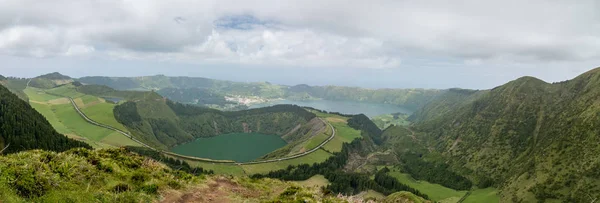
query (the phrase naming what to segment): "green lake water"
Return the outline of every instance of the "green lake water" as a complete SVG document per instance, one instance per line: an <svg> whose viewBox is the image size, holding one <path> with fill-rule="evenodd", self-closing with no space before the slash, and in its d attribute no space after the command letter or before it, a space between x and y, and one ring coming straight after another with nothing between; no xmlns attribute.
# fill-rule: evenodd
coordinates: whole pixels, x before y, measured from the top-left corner
<svg viewBox="0 0 600 203"><path fill-rule="evenodd" d="M178 154L190 156L220 160L233 160L237 162L245 162L254 160L273 151L286 145L287 143L277 135L268 135L257 133L231 133L208 138L200 138L192 142L176 146L170 150Z"/></svg>

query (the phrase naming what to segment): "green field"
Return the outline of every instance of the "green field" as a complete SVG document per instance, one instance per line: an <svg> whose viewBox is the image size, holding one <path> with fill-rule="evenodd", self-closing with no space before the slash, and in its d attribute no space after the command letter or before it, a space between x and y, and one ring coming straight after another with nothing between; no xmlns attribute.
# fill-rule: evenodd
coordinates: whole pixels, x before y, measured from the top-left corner
<svg viewBox="0 0 600 203"><path fill-rule="evenodd" d="M333 126L336 131L336 136L328 143L322 147L326 150L333 153L334 152L340 152L344 143L349 143L353 141L354 139L362 137L361 136L360 131L354 129L348 126L344 123L338 122L330 122Z"/></svg>
<svg viewBox="0 0 600 203"><path fill-rule="evenodd" d="M441 202L456 202L462 198L468 191L457 191L443 186L438 184L433 184L426 181L421 181L413 179L410 175L406 174L397 171L393 171L388 174L400 181L400 182L418 190L423 193L429 196L430 200Z"/></svg>
<svg viewBox="0 0 600 203"><path fill-rule="evenodd" d="M242 165L242 167L246 173L249 174L267 173L271 171L283 169L287 168L290 165L311 164L315 163L319 163L323 162L332 155L325 151L321 149L316 151L305 156L289 160L277 162L258 164L246 165Z"/></svg>
<svg viewBox="0 0 600 203"><path fill-rule="evenodd" d="M97 97L76 93L74 89L68 89L66 85L50 90L44 90L28 87L24 91L30 99L31 106L44 116L57 131L70 137L84 141L97 148L103 148L113 146L121 146L130 145L139 146L139 144L121 134L114 131L93 125L84 120L76 111L70 102L67 101L56 103L47 102L63 98L44 93L48 91L65 95L80 96L84 96L84 100L89 102L100 101ZM126 130L122 125L115 120L112 109L114 105L106 103L99 103L81 110L91 118L98 122L113 126L121 129Z"/></svg>
<svg viewBox="0 0 600 203"><path fill-rule="evenodd" d="M484 188L486 189L481 189L473 190L471 194L462 202L465 203L479 203L483 202L490 203L499 202L499 198L497 195L497 189L493 188Z"/></svg>
<svg viewBox="0 0 600 203"><path fill-rule="evenodd" d="M115 104L107 103L99 103L94 105L86 107L81 109L89 118L97 122L111 126L123 131L128 132L127 128L125 127L115 119L114 115L113 110L116 105Z"/></svg>
<svg viewBox="0 0 600 203"><path fill-rule="evenodd" d="M384 114L382 115L376 116L371 119L380 129L384 129L390 126L390 125L403 126L407 126L411 123L407 120L409 115L405 114L400 114L395 116L391 114Z"/></svg>
<svg viewBox="0 0 600 203"><path fill-rule="evenodd" d="M292 181L302 186L307 187L322 187L327 186L331 183L322 175L316 175L304 181Z"/></svg>
<svg viewBox="0 0 600 203"><path fill-rule="evenodd" d="M42 102L46 102L50 100L63 98L51 95L45 93L41 90L37 88L29 87L28 87L24 90L23 90L30 100Z"/></svg>

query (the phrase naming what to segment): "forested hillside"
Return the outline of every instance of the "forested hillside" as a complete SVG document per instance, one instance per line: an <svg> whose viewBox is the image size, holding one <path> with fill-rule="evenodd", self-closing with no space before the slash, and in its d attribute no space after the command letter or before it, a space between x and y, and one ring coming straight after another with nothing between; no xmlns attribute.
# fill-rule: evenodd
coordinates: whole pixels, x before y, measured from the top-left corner
<svg viewBox="0 0 600 203"><path fill-rule="evenodd" d="M0 85L0 149L4 149L3 153L12 153L25 150L34 149L41 149L55 151L62 151L77 147L81 147L90 148L90 146L83 142L72 140L57 132L44 117L35 110L26 102L20 99L6 88Z"/></svg>
<svg viewBox="0 0 600 203"><path fill-rule="evenodd" d="M600 108L600 67L568 81L550 84L532 77L523 77L488 91L481 92L463 91L451 91L448 97L439 97L419 111L415 118L417 122L414 127L426 135L419 138L428 141L428 145L433 147L446 158L455 170L478 183L494 184L501 189L501 201L527 202L549 200L558 200L566 202L589 202L600 196L600 160L597 155L600 154Z"/></svg>
<svg viewBox="0 0 600 203"><path fill-rule="evenodd" d="M114 109L116 119L130 129L134 134L147 143L162 148L167 148L202 137L207 137L236 132L257 132L267 134L280 135L289 143L301 138L309 132L301 129L311 130L302 126L315 119L315 115L297 106L289 105L279 105L271 107L239 111L226 112L213 109L176 103L169 100L156 99L122 103ZM301 136L293 136L289 134L296 134Z"/></svg>

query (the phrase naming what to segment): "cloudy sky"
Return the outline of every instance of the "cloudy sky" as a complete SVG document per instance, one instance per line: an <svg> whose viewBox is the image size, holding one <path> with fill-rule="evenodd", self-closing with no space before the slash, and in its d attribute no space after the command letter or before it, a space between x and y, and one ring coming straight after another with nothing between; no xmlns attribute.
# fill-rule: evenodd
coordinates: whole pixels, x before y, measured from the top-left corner
<svg viewBox="0 0 600 203"><path fill-rule="evenodd" d="M175 0L165 1L133 0L0 0L0 75L28 77L56 71L75 77L92 75L115 76L136 76L161 74L177 76L198 76L239 81L266 81L283 84L337 85L403 88L411 87L440 88L457 87L481 89L493 87L524 75L534 76L550 82L568 79L600 65L600 3L596 0L563 0L443 1L415 0L367 1L357 0L247 1L211 0L193 1Z"/></svg>

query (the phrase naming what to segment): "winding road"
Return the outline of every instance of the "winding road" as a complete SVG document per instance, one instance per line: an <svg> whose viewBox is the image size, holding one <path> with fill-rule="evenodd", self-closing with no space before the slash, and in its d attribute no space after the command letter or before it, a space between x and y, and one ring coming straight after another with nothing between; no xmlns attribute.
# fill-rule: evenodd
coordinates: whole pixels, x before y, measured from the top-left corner
<svg viewBox="0 0 600 203"><path fill-rule="evenodd" d="M86 116L79 108L75 102L71 97L65 97L68 98L74 108L78 113L81 117L89 123L97 126L115 131L127 137L145 147L162 153L181 158L190 160L207 162L220 163L224 163L242 165L246 165L266 163L276 162L288 160L297 158L305 156L318 150L322 148L326 144L334 138L336 133L335 129L332 125L321 118L319 118L322 122L326 124L330 127L332 131L332 135L326 140L316 147L308 151L298 154L287 157L275 159L258 161L244 162L241 163L228 160L215 160L188 156L177 154L170 152L154 148L140 141L133 137L128 133L108 125L102 124L95 121ZM48 93L49 94L57 96L64 97L65 96Z"/></svg>

